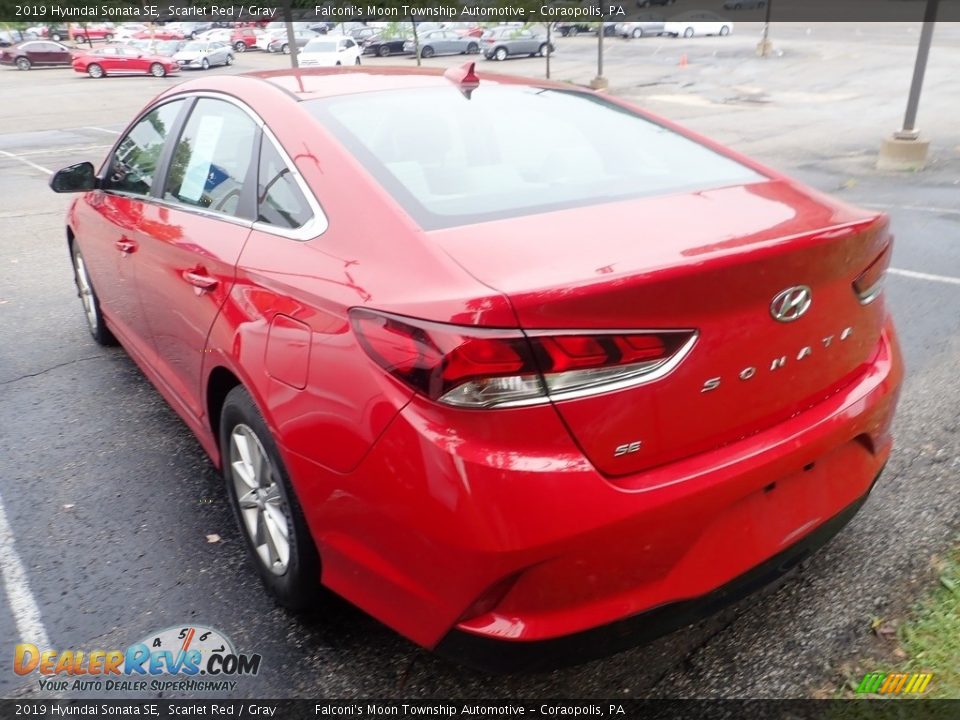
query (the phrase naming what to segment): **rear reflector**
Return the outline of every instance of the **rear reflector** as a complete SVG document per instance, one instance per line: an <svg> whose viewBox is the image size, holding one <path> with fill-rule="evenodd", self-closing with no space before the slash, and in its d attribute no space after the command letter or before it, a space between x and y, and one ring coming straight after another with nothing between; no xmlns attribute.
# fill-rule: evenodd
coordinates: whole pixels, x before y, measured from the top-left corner
<svg viewBox="0 0 960 720"><path fill-rule="evenodd" d="M549 331L493 330L440 324L361 309L350 310L351 323L363 349L385 371L435 401L459 407L478 408L526 406L622 389L663 377L681 361L697 339L694 330L638 331Z"/></svg>
<svg viewBox="0 0 960 720"><path fill-rule="evenodd" d="M861 304L868 304L877 298L882 291L885 275L890 263L892 243L887 245L884 249L853 283L853 287Z"/></svg>

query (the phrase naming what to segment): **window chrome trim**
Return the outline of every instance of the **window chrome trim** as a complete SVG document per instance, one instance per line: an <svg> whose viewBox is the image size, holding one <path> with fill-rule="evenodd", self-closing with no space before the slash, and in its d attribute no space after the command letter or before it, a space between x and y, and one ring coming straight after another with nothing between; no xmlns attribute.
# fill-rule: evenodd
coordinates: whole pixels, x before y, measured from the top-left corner
<svg viewBox="0 0 960 720"><path fill-rule="evenodd" d="M311 240L323 234L329 226L328 220L318 201L288 154L279 142L269 127L264 124L261 128L264 139L269 140L309 205L311 210L311 217L302 225L298 228L286 228L259 221L253 221L253 228L259 231L301 241Z"/></svg>
<svg viewBox="0 0 960 720"><path fill-rule="evenodd" d="M186 98L208 98L229 102L245 112L257 125L264 137L268 138L292 176L311 209L311 218L298 228L292 229L284 228L255 220L251 221L211 211L206 211L188 205L161 200L161 204L167 204L171 207L236 221L259 231L299 241L311 240L323 234L330 225L319 202L293 162L289 155L281 145L274 134L261 117L242 101L229 95L212 91L193 91L176 94L163 100L166 101L181 97ZM152 106L147 112L151 111L156 106Z"/></svg>

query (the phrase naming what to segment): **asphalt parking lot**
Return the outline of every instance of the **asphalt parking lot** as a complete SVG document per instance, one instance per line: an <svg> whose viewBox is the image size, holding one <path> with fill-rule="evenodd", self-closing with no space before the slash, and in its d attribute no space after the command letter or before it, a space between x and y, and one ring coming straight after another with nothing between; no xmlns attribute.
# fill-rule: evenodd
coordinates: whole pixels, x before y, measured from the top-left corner
<svg viewBox="0 0 960 720"><path fill-rule="evenodd" d="M921 129L932 138L932 165L920 174L882 174L872 168L881 137L898 126L906 99L917 36L916 26L774 26L775 56L763 61L753 55L759 27L743 25L729 38L609 40L605 72L612 90L841 198L889 212L897 243L887 289L909 369L895 428L897 446L881 483L853 523L786 582L703 623L612 658L548 674L488 677L432 656L341 601L328 597L307 617L276 609L252 574L218 477L192 436L121 349L101 349L89 338L73 285L64 236L64 213L70 197L52 194L46 186L50 171L88 158L98 164L126 122L153 96L183 77L89 79L64 68L23 72L0 67L0 502L0 547L13 547L20 562L3 564L6 595L0 597L0 636L27 638L45 634L53 647L120 648L154 630L193 621L221 629L243 650L264 655L262 673L237 687L236 697L799 697L828 694L842 681L842 666L872 644L870 620L903 610L929 575L930 560L957 538L960 518L960 140L955 110L960 99L960 27L944 23L937 28L920 115ZM596 38L557 39L553 78L585 84L595 73ZM249 51L223 73L283 67L287 58ZM43 697L35 682L0 672L0 696ZM477 63L484 69L542 77L543 59ZM413 65L409 58L370 59L369 65ZM436 58L424 64L446 66L464 62L464 58Z"/></svg>

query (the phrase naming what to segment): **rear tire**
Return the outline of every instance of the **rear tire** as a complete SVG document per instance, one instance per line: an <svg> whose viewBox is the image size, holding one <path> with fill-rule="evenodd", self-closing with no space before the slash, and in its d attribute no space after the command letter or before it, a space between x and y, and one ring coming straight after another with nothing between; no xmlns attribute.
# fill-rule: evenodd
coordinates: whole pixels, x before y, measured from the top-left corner
<svg viewBox="0 0 960 720"><path fill-rule="evenodd" d="M226 57L225 64L227 66L231 66L233 63L234 59L232 54L228 54Z"/></svg>
<svg viewBox="0 0 960 720"><path fill-rule="evenodd" d="M359 56L355 59L355 61L354 65L357 66L361 65L361 60Z"/></svg>
<svg viewBox="0 0 960 720"><path fill-rule="evenodd" d="M500 47L495 50L494 54L494 58L498 61L502 61L506 60L509 54L506 48Z"/></svg>
<svg viewBox="0 0 960 720"><path fill-rule="evenodd" d="M74 41L77 43L82 43L86 42L86 37L82 35L76 35L78 36L74 36Z"/></svg>
<svg viewBox="0 0 960 720"><path fill-rule="evenodd" d="M380 57L386 57L390 55L391 51L388 45L385 44L380 46L377 50L377 55Z"/></svg>
<svg viewBox="0 0 960 720"><path fill-rule="evenodd" d="M730 31L728 26L725 25L721 27L719 34L721 36L726 36L728 35Z"/></svg>
<svg viewBox="0 0 960 720"><path fill-rule="evenodd" d="M31 69L32 65L31 61L26 57L18 57L15 62L17 68L22 71L27 71Z"/></svg>
<svg viewBox="0 0 960 720"><path fill-rule="evenodd" d="M643 29L641 28L635 28L632 32L632 38L637 39L642 38L644 34Z"/></svg>
<svg viewBox="0 0 960 720"><path fill-rule="evenodd" d="M94 290L76 240L74 240L71 247L71 253L74 271L74 278L78 293L84 308L88 329L95 342L102 346L112 346L117 344L117 340L107 327L101 311L99 300Z"/></svg>
<svg viewBox="0 0 960 720"><path fill-rule="evenodd" d="M209 70L210 66L208 59L204 58L202 61L201 65L201 69L204 70Z"/></svg>
<svg viewBox="0 0 960 720"><path fill-rule="evenodd" d="M687 38L693 37L695 32L693 28L689 27L687 28L686 28L683 34L684 37Z"/></svg>
<svg viewBox="0 0 960 720"><path fill-rule="evenodd" d="M281 50L283 54L290 54L290 49L288 44L284 43L282 46Z"/></svg>
<svg viewBox="0 0 960 720"><path fill-rule="evenodd" d="M234 50L239 53L245 52L247 48L245 42L239 41L234 44Z"/></svg>
<svg viewBox="0 0 960 720"><path fill-rule="evenodd" d="M480 50L478 43L470 43L467 47L467 54L478 54Z"/></svg>
<svg viewBox="0 0 960 720"><path fill-rule="evenodd" d="M88 66L87 70L88 74L91 78L98 79L106 76L106 74L101 66L95 63Z"/></svg>
<svg viewBox="0 0 960 720"><path fill-rule="evenodd" d="M104 40L107 42L111 42L113 39L113 35L108 33L104 36Z"/></svg>
<svg viewBox="0 0 960 720"><path fill-rule="evenodd" d="M60 42L62 40L62 36L58 33L55 33L51 35L51 39L56 42Z"/></svg>
<svg viewBox="0 0 960 720"><path fill-rule="evenodd" d="M249 554L265 587L282 606L301 611L316 601L319 588L320 562L314 543L276 444L261 414L246 389L239 385L228 393L223 406L219 431L222 467L228 497Z"/></svg>
<svg viewBox="0 0 960 720"><path fill-rule="evenodd" d="M546 55L549 47L547 43L543 43L539 46L537 55L541 57Z"/></svg>
<svg viewBox="0 0 960 720"><path fill-rule="evenodd" d="M421 58L428 59L434 56L435 52L433 48L429 46L421 48Z"/></svg>

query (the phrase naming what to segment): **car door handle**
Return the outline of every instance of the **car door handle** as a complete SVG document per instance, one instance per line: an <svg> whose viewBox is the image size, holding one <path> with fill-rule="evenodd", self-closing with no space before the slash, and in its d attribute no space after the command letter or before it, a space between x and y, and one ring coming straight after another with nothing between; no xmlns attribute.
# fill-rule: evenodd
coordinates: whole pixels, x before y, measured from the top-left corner
<svg viewBox="0 0 960 720"><path fill-rule="evenodd" d="M131 254L136 251L137 247L136 242L126 239L116 240L114 244L116 248L121 252L125 254Z"/></svg>
<svg viewBox="0 0 960 720"><path fill-rule="evenodd" d="M202 290L210 290L217 286L219 281L215 278L205 274L202 270L198 271L185 270L181 274L183 279L190 284Z"/></svg>

